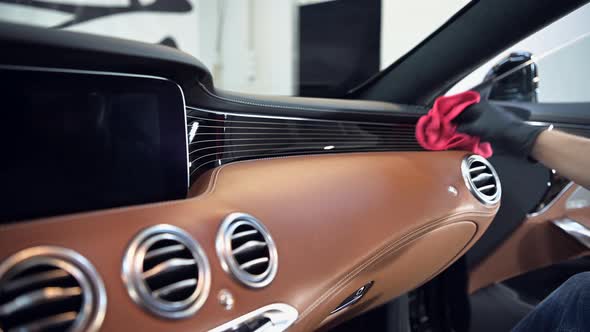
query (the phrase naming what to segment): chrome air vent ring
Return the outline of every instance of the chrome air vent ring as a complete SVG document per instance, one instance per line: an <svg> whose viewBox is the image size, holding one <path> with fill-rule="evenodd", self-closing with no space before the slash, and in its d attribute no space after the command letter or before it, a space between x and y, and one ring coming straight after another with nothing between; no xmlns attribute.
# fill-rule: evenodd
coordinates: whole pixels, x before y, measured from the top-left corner
<svg viewBox="0 0 590 332"><path fill-rule="evenodd" d="M178 319L187 317L197 312L205 302L209 292L211 280L210 266L206 256L199 243L183 230L174 226L161 224L143 230L134 238L128 247L122 264L122 277L131 298L140 306L152 313L165 318Z"/></svg>
<svg viewBox="0 0 590 332"><path fill-rule="evenodd" d="M1 325L0 330L10 331L15 330L29 330L42 331L49 330L88 331L98 331L105 317L107 299L103 282L95 269L88 260L73 250L51 246L39 246L22 250L7 258L0 266L0 319Z"/></svg>
<svg viewBox="0 0 590 332"><path fill-rule="evenodd" d="M257 219L249 214L241 213L232 213L225 218L222 223L218 232L216 242L216 249L223 269L237 280L246 286L253 288L261 288L269 285L273 280L276 275L278 268L278 256L275 243L266 227Z"/></svg>
<svg viewBox="0 0 590 332"><path fill-rule="evenodd" d="M497 173L494 168L488 160L478 155L471 155L464 158L461 165L461 170L465 184L471 193L482 203L489 206L497 204L500 200L502 192L500 180Z"/></svg>

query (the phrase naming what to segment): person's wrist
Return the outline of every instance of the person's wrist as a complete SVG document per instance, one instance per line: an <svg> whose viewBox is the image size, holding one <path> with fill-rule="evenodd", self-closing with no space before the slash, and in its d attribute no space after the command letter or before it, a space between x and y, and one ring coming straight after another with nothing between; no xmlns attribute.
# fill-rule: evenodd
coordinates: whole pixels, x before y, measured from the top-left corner
<svg viewBox="0 0 590 332"><path fill-rule="evenodd" d="M507 131L508 135L512 134L514 139L509 146L512 153L514 156L522 158L528 158L532 157L532 151L537 140L540 134L548 128L545 127L535 126L528 124L524 122L520 122L518 125L514 126Z"/></svg>
<svg viewBox="0 0 590 332"><path fill-rule="evenodd" d="M552 132L552 127L547 127L549 128L543 128L543 129L537 136L534 142L532 147L530 156L536 160L540 160L541 152L543 144L543 140L550 135L551 130Z"/></svg>

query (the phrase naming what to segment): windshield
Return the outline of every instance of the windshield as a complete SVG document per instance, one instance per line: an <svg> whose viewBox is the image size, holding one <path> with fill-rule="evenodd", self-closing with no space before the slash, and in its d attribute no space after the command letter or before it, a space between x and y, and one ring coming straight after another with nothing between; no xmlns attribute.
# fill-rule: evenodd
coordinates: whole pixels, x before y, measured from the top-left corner
<svg viewBox="0 0 590 332"><path fill-rule="evenodd" d="M338 97L365 81L401 57L417 45L469 2L468 0L443 0L427 2L383 0L152 0L0 0L0 20L16 23L105 35L165 45L181 49L202 61L212 73L217 87L235 91L266 94Z"/></svg>

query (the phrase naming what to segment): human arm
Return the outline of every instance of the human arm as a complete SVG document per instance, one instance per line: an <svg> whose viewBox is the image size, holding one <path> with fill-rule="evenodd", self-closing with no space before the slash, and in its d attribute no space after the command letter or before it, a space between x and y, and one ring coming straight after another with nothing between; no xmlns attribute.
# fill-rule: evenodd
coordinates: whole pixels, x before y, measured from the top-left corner
<svg viewBox="0 0 590 332"><path fill-rule="evenodd" d="M537 137L532 150L531 156L549 168L555 169L558 173L562 175L587 189L590 188L590 139L585 138L569 134L554 130L545 130Z"/></svg>
<svg viewBox="0 0 590 332"><path fill-rule="evenodd" d="M455 121L458 125L457 130L482 139L491 143L493 148L499 148L518 158L533 158L549 168L555 169L558 173L586 188L590 188L590 139L576 136L553 130L528 124L501 107L492 104L486 101L482 101L467 108Z"/></svg>

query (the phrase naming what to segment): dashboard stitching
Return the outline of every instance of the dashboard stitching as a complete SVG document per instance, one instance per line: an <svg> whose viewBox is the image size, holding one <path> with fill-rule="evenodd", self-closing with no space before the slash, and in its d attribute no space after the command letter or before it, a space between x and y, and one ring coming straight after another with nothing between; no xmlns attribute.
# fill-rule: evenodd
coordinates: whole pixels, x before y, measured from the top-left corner
<svg viewBox="0 0 590 332"><path fill-rule="evenodd" d="M425 234L428 230L436 229L447 224L453 223L451 220L461 216L482 217L487 217L495 214L492 213L480 213L476 214L469 212L462 212L445 217L410 232L401 238L394 241L384 246L368 256L373 256L371 258L355 268L348 273L318 299L300 315L299 320L304 318L327 298L333 295L342 285L347 283L367 267L377 262L389 253L397 250L413 240Z"/></svg>
<svg viewBox="0 0 590 332"><path fill-rule="evenodd" d="M466 248L468 248L470 243L471 243L476 236L479 229L478 223L474 223L476 227L476 231L474 234L470 239L456 255L445 265L432 274L422 282L415 287L415 288L419 287L423 285L439 274L451 265L458 257L462 256ZM406 245L410 244L414 238L396 249L397 250L403 249ZM376 264L380 262L384 257L380 257L382 258L377 262L375 262ZM444 224L440 226L442 226L447 225L445 224ZM448 224L452 224L453 223L448 223Z"/></svg>
<svg viewBox="0 0 590 332"><path fill-rule="evenodd" d="M301 155L285 156L267 157L230 162L219 167L214 169L220 174L221 170L227 166L235 165L248 162L268 160L281 159L290 159L301 158L303 159L317 157L339 157L351 155L357 155L362 154L364 155L369 154L373 155L387 153L385 154L396 153L419 153L428 152L432 153L441 152L445 151L381 151L377 152L349 152L337 154L313 154ZM217 181L218 173L215 176L215 182ZM215 183L214 184L212 190L214 189Z"/></svg>

